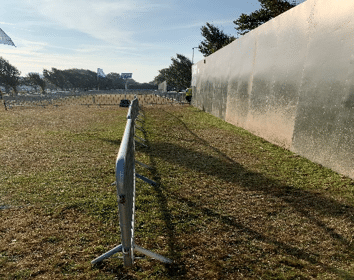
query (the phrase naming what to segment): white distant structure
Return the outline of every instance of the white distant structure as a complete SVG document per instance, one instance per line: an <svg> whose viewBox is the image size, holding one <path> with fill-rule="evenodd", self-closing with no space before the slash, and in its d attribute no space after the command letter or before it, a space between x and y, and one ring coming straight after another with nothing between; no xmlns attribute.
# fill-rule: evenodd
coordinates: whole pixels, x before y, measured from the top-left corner
<svg viewBox="0 0 354 280"><path fill-rule="evenodd" d="M103 71L103 69L99 68L97 70L97 76L100 77L105 78L106 76Z"/></svg>
<svg viewBox="0 0 354 280"><path fill-rule="evenodd" d="M15 45L9 36L0 28L0 43L3 44L11 45L16 47Z"/></svg>

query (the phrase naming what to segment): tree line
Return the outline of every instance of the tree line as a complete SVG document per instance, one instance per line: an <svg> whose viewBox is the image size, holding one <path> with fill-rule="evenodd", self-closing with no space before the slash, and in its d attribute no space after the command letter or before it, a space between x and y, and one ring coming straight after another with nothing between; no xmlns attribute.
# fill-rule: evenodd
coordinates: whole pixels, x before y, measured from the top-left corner
<svg viewBox="0 0 354 280"><path fill-rule="evenodd" d="M206 57L229 44L237 39L270 20L291 9L297 5L297 0L257 0L261 3L261 8L249 14L249 15L242 13L239 18L232 22L236 25L237 37L226 34L218 27L206 21L206 25L201 27L201 34L204 39L198 46L198 50ZM156 84L166 81L168 85L177 90L190 87L191 81L191 70L192 62L186 57L180 54L177 54L177 58L172 58L172 64L167 68L159 70L159 74L155 77L154 82Z"/></svg>
<svg viewBox="0 0 354 280"><path fill-rule="evenodd" d="M125 89L125 80L121 78L119 73L110 73L104 78L98 77L96 72L82 69L74 69L60 70L53 67L51 70L43 69L43 76L38 73L30 73L25 77L20 76L20 71L6 60L0 56L0 85L5 86L7 93L11 88L16 95L18 85L27 85L40 88L43 94L47 87L65 90L72 89L84 90L97 89ZM129 88L134 89L157 89L157 85L167 80L170 89L177 90L185 89L190 87L192 74L191 71L192 63L190 59L178 53L176 58L171 58L172 62L169 67L159 70L159 73L152 82L140 84L132 79L128 79ZM262 8L248 15L242 13L239 18L232 22L236 25L237 35L242 36L261 25L296 6L296 0L258 0ZM201 27L201 34L204 38L198 47L199 51L206 57L234 41L240 38L225 34L220 28L206 21L206 25Z"/></svg>
<svg viewBox="0 0 354 280"><path fill-rule="evenodd" d="M45 93L46 88L66 90L88 90L99 89L103 90L120 89L124 89L126 81L125 79L121 78L120 74L112 72L107 74L105 78L98 77L96 72L90 70L80 69L71 69L61 70L53 67L51 70L44 69L42 76L38 73L28 73L25 77L21 77L21 72L2 57L0 57L0 85L4 86L7 93L10 93L11 89L15 96L18 92L18 86L26 85L27 86L31 86L37 89L40 89L41 93ZM128 79L129 89L157 89L157 86L153 82L147 83L139 83L132 79Z"/></svg>

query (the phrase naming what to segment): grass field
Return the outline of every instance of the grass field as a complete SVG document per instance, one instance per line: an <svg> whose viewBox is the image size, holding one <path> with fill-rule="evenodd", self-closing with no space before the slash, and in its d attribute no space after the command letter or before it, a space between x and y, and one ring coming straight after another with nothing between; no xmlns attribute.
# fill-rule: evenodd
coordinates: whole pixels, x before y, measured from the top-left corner
<svg viewBox="0 0 354 280"><path fill-rule="evenodd" d="M136 244L172 259L174 264L166 265L148 258L136 260L133 269L124 268L120 258L112 257L92 267L90 261L119 244L120 236L114 174L114 165L125 125L127 108L71 106L0 110L0 279L354 279L353 227L354 223L354 181L265 141L193 107L164 105L166 106L144 106L146 134L137 133L147 139L149 148L137 147L136 159L153 167L151 172L142 169L137 165L137 172L159 182L155 188L138 180L136 204Z"/></svg>

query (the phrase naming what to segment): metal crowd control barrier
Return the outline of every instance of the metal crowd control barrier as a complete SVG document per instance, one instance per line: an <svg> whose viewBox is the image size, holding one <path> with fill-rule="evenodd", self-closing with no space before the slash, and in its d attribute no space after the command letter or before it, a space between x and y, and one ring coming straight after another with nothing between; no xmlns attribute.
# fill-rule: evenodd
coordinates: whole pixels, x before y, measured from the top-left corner
<svg viewBox="0 0 354 280"><path fill-rule="evenodd" d="M134 252L138 252L163 262L167 263L171 263L171 260L160 255L152 252L136 245L134 241L134 229L135 207L135 183L136 177L154 186L156 183L141 175L135 173L135 142L142 144L134 139L135 135L135 121L138 120L139 110L139 105L137 97L131 102L127 116L127 123L116 161L116 182L118 199L119 217L121 232L121 244L102 255L91 262L93 264L103 260L119 252L123 252L123 258L124 266L132 266L134 262ZM141 163L136 162L148 168L149 167ZM143 141L146 140L139 138Z"/></svg>

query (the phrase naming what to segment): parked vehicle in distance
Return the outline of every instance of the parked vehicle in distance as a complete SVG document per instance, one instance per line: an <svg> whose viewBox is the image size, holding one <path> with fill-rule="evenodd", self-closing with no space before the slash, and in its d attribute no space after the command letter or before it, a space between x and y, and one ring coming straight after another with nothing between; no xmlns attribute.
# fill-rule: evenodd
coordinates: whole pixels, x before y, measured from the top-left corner
<svg viewBox="0 0 354 280"><path fill-rule="evenodd" d="M123 107L129 107L130 105L130 100L124 99L120 101L120 105L118 106Z"/></svg>
<svg viewBox="0 0 354 280"><path fill-rule="evenodd" d="M123 107L129 107L130 105L130 100L128 100L124 99L120 101L120 105L118 106Z"/></svg>

